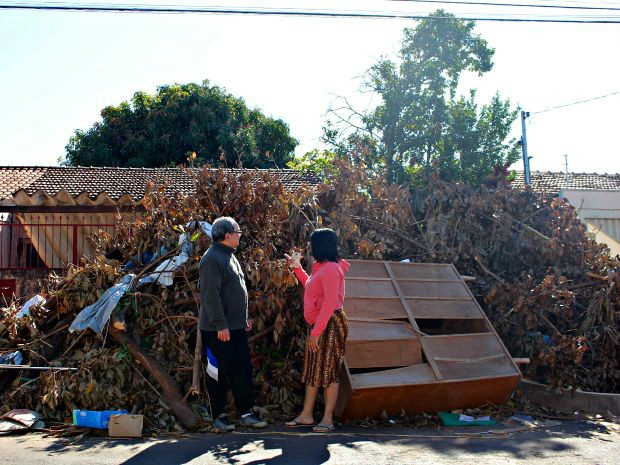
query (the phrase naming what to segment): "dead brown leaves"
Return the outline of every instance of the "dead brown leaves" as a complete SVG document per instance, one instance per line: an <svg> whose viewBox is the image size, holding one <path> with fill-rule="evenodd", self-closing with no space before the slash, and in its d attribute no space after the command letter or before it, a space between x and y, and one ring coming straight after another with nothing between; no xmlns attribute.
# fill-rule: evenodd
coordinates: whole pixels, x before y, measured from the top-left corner
<svg viewBox="0 0 620 465"><path fill-rule="evenodd" d="M453 263L462 274L477 277L471 288L514 357L531 357L527 376L557 386L620 392L620 339L618 335L620 266L605 247L590 240L573 207L561 199L513 189L501 183L476 191L464 185L436 182L430 187L415 189L388 185L383 179L369 176L364 170L338 161L325 186L318 191L303 189L288 193L270 173L203 171L198 178L196 196L171 198L165 195L165 187L153 186L145 204L146 212L120 217L116 237L97 236L98 256L53 282L49 311L35 310L32 316L17 321L9 312L0 321L0 354L23 347L27 362L79 367L78 371L43 374L28 384L16 377L5 385L0 408L33 408L63 422L74 408L138 410L146 415L147 427L171 430L180 428L149 374L133 361L125 348L104 336L70 334L64 330L42 339L67 323L128 271L144 275L156 265L141 262L146 252L162 258L174 251L183 232L193 241L192 255L168 289L153 284L123 297L115 313L126 319L126 332L170 374L183 393L190 393L198 307L198 260L211 241L188 223L192 220L211 221L222 215L235 217L244 233L237 255L245 271L256 334L262 334L252 345L252 359L260 404L288 415L298 409L304 393L299 378L308 325L303 321L302 292L293 274L288 271L283 255L297 249L308 258L307 240L314 228L326 226L338 231L343 257ZM131 271L120 268L131 259L136 265ZM204 399L188 394L188 399L198 405Z"/></svg>

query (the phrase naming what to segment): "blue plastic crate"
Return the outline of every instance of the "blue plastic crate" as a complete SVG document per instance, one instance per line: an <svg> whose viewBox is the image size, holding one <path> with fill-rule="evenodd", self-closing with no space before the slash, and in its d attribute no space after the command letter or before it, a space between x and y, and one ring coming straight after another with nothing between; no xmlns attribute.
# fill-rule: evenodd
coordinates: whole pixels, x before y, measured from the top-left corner
<svg viewBox="0 0 620 465"><path fill-rule="evenodd" d="M102 429L107 429L110 416L116 414L127 414L128 410L102 411L73 410L73 423L75 426L79 426Z"/></svg>

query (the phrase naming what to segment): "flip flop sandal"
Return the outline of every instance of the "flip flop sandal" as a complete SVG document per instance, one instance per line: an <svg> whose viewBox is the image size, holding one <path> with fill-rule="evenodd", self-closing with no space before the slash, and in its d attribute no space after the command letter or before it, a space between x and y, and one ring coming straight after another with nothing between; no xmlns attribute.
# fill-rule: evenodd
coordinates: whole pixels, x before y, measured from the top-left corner
<svg viewBox="0 0 620 465"><path fill-rule="evenodd" d="M317 424L317 425L312 428L313 433L314 432L321 433L325 433L329 432L334 431L335 428L334 425Z"/></svg>
<svg viewBox="0 0 620 465"><path fill-rule="evenodd" d="M285 422L284 426L289 427L305 427L303 426L311 427L315 425L315 423L303 423L299 422L295 417L295 419Z"/></svg>

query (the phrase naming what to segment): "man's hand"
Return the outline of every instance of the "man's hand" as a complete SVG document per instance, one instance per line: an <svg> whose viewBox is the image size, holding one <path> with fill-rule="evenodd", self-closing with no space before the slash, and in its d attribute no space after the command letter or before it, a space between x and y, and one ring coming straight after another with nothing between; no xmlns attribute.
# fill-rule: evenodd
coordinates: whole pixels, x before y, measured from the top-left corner
<svg viewBox="0 0 620 465"><path fill-rule="evenodd" d="M223 342L228 342L230 339L230 333L229 329L225 329L223 330L217 331L217 339Z"/></svg>
<svg viewBox="0 0 620 465"><path fill-rule="evenodd" d="M309 348L311 352L317 352L319 348L318 345L318 338L319 337L310 335L308 338L307 342L308 348Z"/></svg>
<svg viewBox="0 0 620 465"><path fill-rule="evenodd" d="M252 319L248 319L246 322L246 329L245 327L246 332L248 332L252 331L253 325L253 321Z"/></svg>

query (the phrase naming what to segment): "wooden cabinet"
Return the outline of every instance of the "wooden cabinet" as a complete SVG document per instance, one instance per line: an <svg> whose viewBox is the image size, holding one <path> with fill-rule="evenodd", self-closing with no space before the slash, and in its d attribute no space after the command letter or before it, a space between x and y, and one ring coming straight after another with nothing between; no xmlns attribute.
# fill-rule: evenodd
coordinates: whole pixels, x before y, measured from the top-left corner
<svg viewBox="0 0 620 465"><path fill-rule="evenodd" d="M481 406L486 403L500 404L507 399L520 377L520 373L502 342L456 269L451 264L417 264L394 262L351 260L351 267L347 275L344 309L349 321L349 333L337 412L344 418L360 418L378 416L385 410L390 414L397 414L403 410L415 413Z"/></svg>

